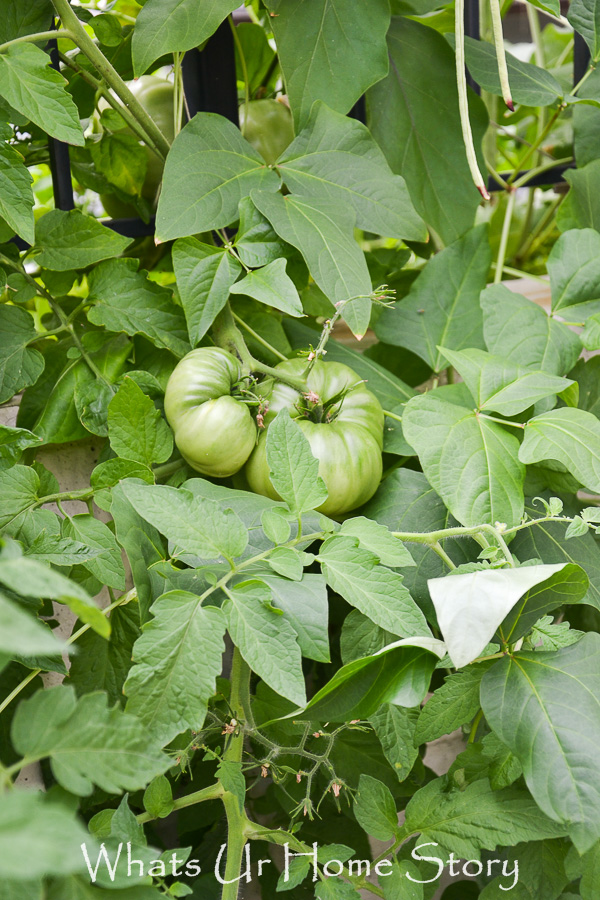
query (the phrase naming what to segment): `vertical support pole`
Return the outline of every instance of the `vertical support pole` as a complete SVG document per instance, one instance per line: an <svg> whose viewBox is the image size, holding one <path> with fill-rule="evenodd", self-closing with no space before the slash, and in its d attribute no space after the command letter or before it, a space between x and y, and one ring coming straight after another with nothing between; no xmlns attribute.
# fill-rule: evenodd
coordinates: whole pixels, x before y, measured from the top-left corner
<svg viewBox="0 0 600 900"><path fill-rule="evenodd" d="M573 83L577 84L585 74L590 64L590 52L586 43L580 34L574 31L574 62Z"/></svg>
<svg viewBox="0 0 600 900"><path fill-rule="evenodd" d="M50 137L48 142L50 158L50 168L52 178L55 208L63 210L70 210L75 207L70 165L69 148L68 144ZM51 40L49 44L51 64L55 70L60 71L60 65L57 40ZM52 28L57 27L53 18Z"/></svg>
<svg viewBox="0 0 600 900"><path fill-rule="evenodd" d="M464 11L465 36L480 40L480 19L479 0L465 0ZM478 83L472 77L467 68L466 73L467 84L478 94L481 95L481 89Z"/></svg>
<svg viewBox="0 0 600 900"><path fill-rule="evenodd" d="M200 111L217 113L227 118L235 124L239 126L237 83L235 61L235 47L229 23L226 19L219 27L214 35L210 38L202 51L194 50L188 51L183 58L182 69L186 107L190 119Z"/></svg>

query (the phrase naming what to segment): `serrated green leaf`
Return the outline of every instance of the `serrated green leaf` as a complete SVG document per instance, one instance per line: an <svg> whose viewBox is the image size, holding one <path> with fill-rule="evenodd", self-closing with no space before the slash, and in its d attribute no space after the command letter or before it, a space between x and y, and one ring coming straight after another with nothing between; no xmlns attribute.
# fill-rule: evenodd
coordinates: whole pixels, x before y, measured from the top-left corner
<svg viewBox="0 0 600 900"><path fill-rule="evenodd" d="M13 720L11 731L14 747L31 762L49 757L54 775L61 785L70 792L82 796L90 795L95 784L110 793L120 793L124 790L136 790L146 785L155 775L163 773L171 764L170 758L157 749L139 720L116 709L108 709L105 695L98 693L86 695L76 700L74 688L61 685L36 693L32 698L21 703Z"/></svg>
<svg viewBox="0 0 600 900"><path fill-rule="evenodd" d="M435 740L445 734L449 734L471 720L480 708L479 694L481 679L491 663L487 662L474 665L446 677L444 684L433 693L421 711L415 732L415 744L417 745Z"/></svg>
<svg viewBox="0 0 600 900"><path fill-rule="evenodd" d="M171 455L173 448L173 434L150 398L146 396L132 379L126 377L121 386L109 404L108 413L108 433L112 449L120 457L149 466L153 463L165 462Z"/></svg>
<svg viewBox="0 0 600 900"><path fill-rule="evenodd" d="M244 809L246 789L246 782L240 762L222 759L219 763L216 774L224 789L234 795L238 801L239 809L241 813Z"/></svg>
<svg viewBox="0 0 600 900"><path fill-rule="evenodd" d="M376 325L376 334L388 343L410 349L428 363L434 371L438 372L447 365L442 348L457 350L464 348L483 348L483 318L479 303L480 294L485 286L491 258L486 226L476 226L460 239L434 256L412 285L409 293L392 308L384 310Z"/></svg>
<svg viewBox="0 0 600 900"><path fill-rule="evenodd" d="M390 704L385 704L369 718L388 762L395 772L399 781L404 781L410 773L413 766L419 755L419 751L415 745L415 729L420 716L417 709L408 709Z"/></svg>
<svg viewBox="0 0 600 900"><path fill-rule="evenodd" d="M340 534L358 538L359 546L375 554L383 566L395 568L400 567L414 566L415 562L409 552L401 541L394 537L388 529L369 518L362 516L346 519L342 524Z"/></svg>
<svg viewBox="0 0 600 900"><path fill-rule="evenodd" d="M327 499L327 491L324 483L318 474L319 463L312 455L309 443L298 426L290 417L288 411L282 410L268 428L266 442L266 456L270 471L270 477L274 488L287 504L292 512L298 514L318 507Z"/></svg>
<svg viewBox="0 0 600 900"><path fill-rule="evenodd" d="M0 402L4 402L24 388L35 383L44 369L44 359L38 351L27 346L30 341L35 338L36 332L32 316L25 310L14 306L2 305L0 309Z"/></svg>
<svg viewBox="0 0 600 900"><path fill-rule="evenodd" d="M44 655L59 656L67 646L63 643L58 641L44 624L0 593L0 652L10 657L14 655L25 656Z"/></svg>
<svg viewBox="0 0 600 900"><path fill-rule="evenodd" d="M360 825L367 833L378 840L385 841L392 840L398 831L398 816L393 796L385 784L366 774L361 774L358 790L354 800L353 811Z"/></svg>
<svg viewBox="0 0 600 900"><path fill-rule="evenodd" d="M93 488L99 489L116 486L122 479L131 477L141 479L150 484L154 483L154 477L147 465L129 459L115 458L98 464L93 470L90 477L90 483Z"/></svg>
<svg viewBox="0 0 600 900"><path fill-rule="evenodd" d="M113 533L104 523L90 514L80 514L63 520L63 536L71 538L86 546L97 550L99 554L88 560L81 560L87 570L105 585L120 590L125 590L125 572L121 557L121 549L117 543Z"/></svg>
<svg viewBox="0 0 600 900"><path fill-rule="evenodd" d="M499 900L506 895L507 891L511 890L513 900L528 900L532 898L539 900L557 900L568 881L564 866L569 844L563 840L553 840L520 844L510 850L505 865L508 876L502 875L497 876L485 887L480 896L481 900ZM511 887L515 880L514 872L517 872L517 882Z"/></svg>
<svg viewBox="0 0 600 900"><path fill-rule="evenodd" d="M126 238L109 229L90 216L85 215L79 210L65 211L54 208L36 221L35 238L36 261L38 265L56 271L64 271L83 268L110 257L119 255L131 244L131 238Z"/></svg>

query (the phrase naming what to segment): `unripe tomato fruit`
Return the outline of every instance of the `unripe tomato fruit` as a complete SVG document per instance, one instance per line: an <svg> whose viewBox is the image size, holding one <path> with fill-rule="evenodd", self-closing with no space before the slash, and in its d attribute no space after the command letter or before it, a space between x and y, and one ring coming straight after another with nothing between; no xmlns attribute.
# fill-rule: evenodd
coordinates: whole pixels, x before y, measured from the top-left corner
<svg viewBox="0 0 600 900"><path fill-rule="evenodd" d="M307 402L296 390L280 382L269 380L257 389L269 404L265 420L266 427L244 470L250 488L255 492L276 499L280 499L270 480L266 451L266 440L269 424L280 410L287 409L308 440L313 456L319 460L319 473L328 490L328 498L318 510L332 516L342 515L363 504L374 494L381 480L384 415L378 400L365 386L355 372L343 364L318 360L307 378L307 393L317 395L320 403ZM298 358L281 362L276 369L301 378L307 367L307 360ZM343 400L334 402L327 415L328 404L343 394Z"/></svg>
<svg viewBox="0 0 600 900"><path fill-rule="evenodd" d="M165 414L174 434L175 443L187 463L198 472L220 478L234 474L243 466L255 446L257 434L256 427L247 405L231 396L232 388L241 378L241 369L238 360L224 349L211 347L194 349L178 363L170 377L165 394Z"/></svg>
<svg viewBox="0 0 600 900"><path fill-rule="evenodd" d="M246 118L246 107L243 103L239 110L240 126L246 139L260 154L268 165L273 165L278 158L294 139L294 129L292 116L289 109L285 104L273 99L263 99L249 102Z"/></svg>
<svg viewBox="0 0 600 900"><path fill-rule="evenodd" d="M171 82L153 75L145 75L126 84L169 142L174 139L174 88ZM142 195L152 206L156 206L157 192L162 180L164 163L152 150L146 147L147 163L146 176L141 191ZM100 198L106 212L114 218L137 217L138 213L133 206L125 203L112 194L102 194ZM110 105L102 98L97 105L100 113ZM129 127L124 126L120 133L134 134Z"/></svg>

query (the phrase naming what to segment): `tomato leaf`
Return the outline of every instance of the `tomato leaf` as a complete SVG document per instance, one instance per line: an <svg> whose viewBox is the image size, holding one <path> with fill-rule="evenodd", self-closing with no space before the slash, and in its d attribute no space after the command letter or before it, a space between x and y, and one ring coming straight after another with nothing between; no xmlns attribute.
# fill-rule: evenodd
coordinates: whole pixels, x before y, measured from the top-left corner
<svg viewBox="0 0 600 900"><path fill-rule="evenodd" d="M173 434L150 398L146 396L132 379L126 378L109 404L108 413L108 433L112 448L119 457L149 466L153 463L165 462L171 455L173 448Z"/></svg>
<svg viewBox="0 0 600 900"><path fill-rule="evenodd" d="M39 265L54 271L64 271L83 268L110 257L120 255L132 242L130 238L126 238L107 228L91 216L86 216L79 210L64 211L55 208L37 220L35 231L35 241L36 261Z"/></svg>
<svg viewBox="0 0 600 900"><path fill-rule="evenodd" d="M232 286L242 271L242 267L227 250L202 243L195 238L182 238L175 242L172 253L174 269L187 323L191 346L195 347L204 336L227 301Z"/></svg>
<svg viewBox="0 0 600 900"><path fill-rule="evenodd" d="M298 515L305 511L314 509L322 504L327 498L327 491L324 483L318 474L319 463L312 455L308 441L286 411L281 411L269 427L266 440L266 452L271 481L275 489L288 505L291 511Z"/></svg>
<svg viewBox="0 0 600 900"><path fill-rule="evenodd" d="M36 382L44 368L44 358L39 352L27 346L36 335L33 318L26 310L14 306L2 305L0 309L0 402L4 402L24 388Z"/></svg>

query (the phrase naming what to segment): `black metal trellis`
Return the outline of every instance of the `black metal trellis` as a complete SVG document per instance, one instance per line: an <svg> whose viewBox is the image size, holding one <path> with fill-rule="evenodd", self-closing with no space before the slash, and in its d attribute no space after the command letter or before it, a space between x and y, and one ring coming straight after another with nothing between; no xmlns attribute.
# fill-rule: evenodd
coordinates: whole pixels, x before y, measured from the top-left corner
<svg viewBox="0 0 600 900"><path fill-rule="evenodd" d="M199 111L219 113L237 125L239 121L236 71L235 46L229 23L225 20L201 51L193 50L186 53L183 60L182 71L186 112L191 119ZM64 210L74 209L74 202L68 144L49 138L49 148L55 207ZM154 216L147 224L138 218L115 219L104 222L108 227L125 236L135 238L154 234ZM584 75L589 65L590 53L582 37L576 32L574 36L574 85ZM465 0L465 33L470 37L480 40L479 0ZM573 166L554 166L528 181L528 186L550 186L563 181L565 171ZM361 97L350 112L351 116L364 123L366 119L365 97ZM51 62L56 69L60 69L57 40L49 42ZM501 189L501 185L490 175L487 189L494 191ZM467 72L469 84L479 94L481 88ZM17 239L19 246L24 242Z"/></svg>

